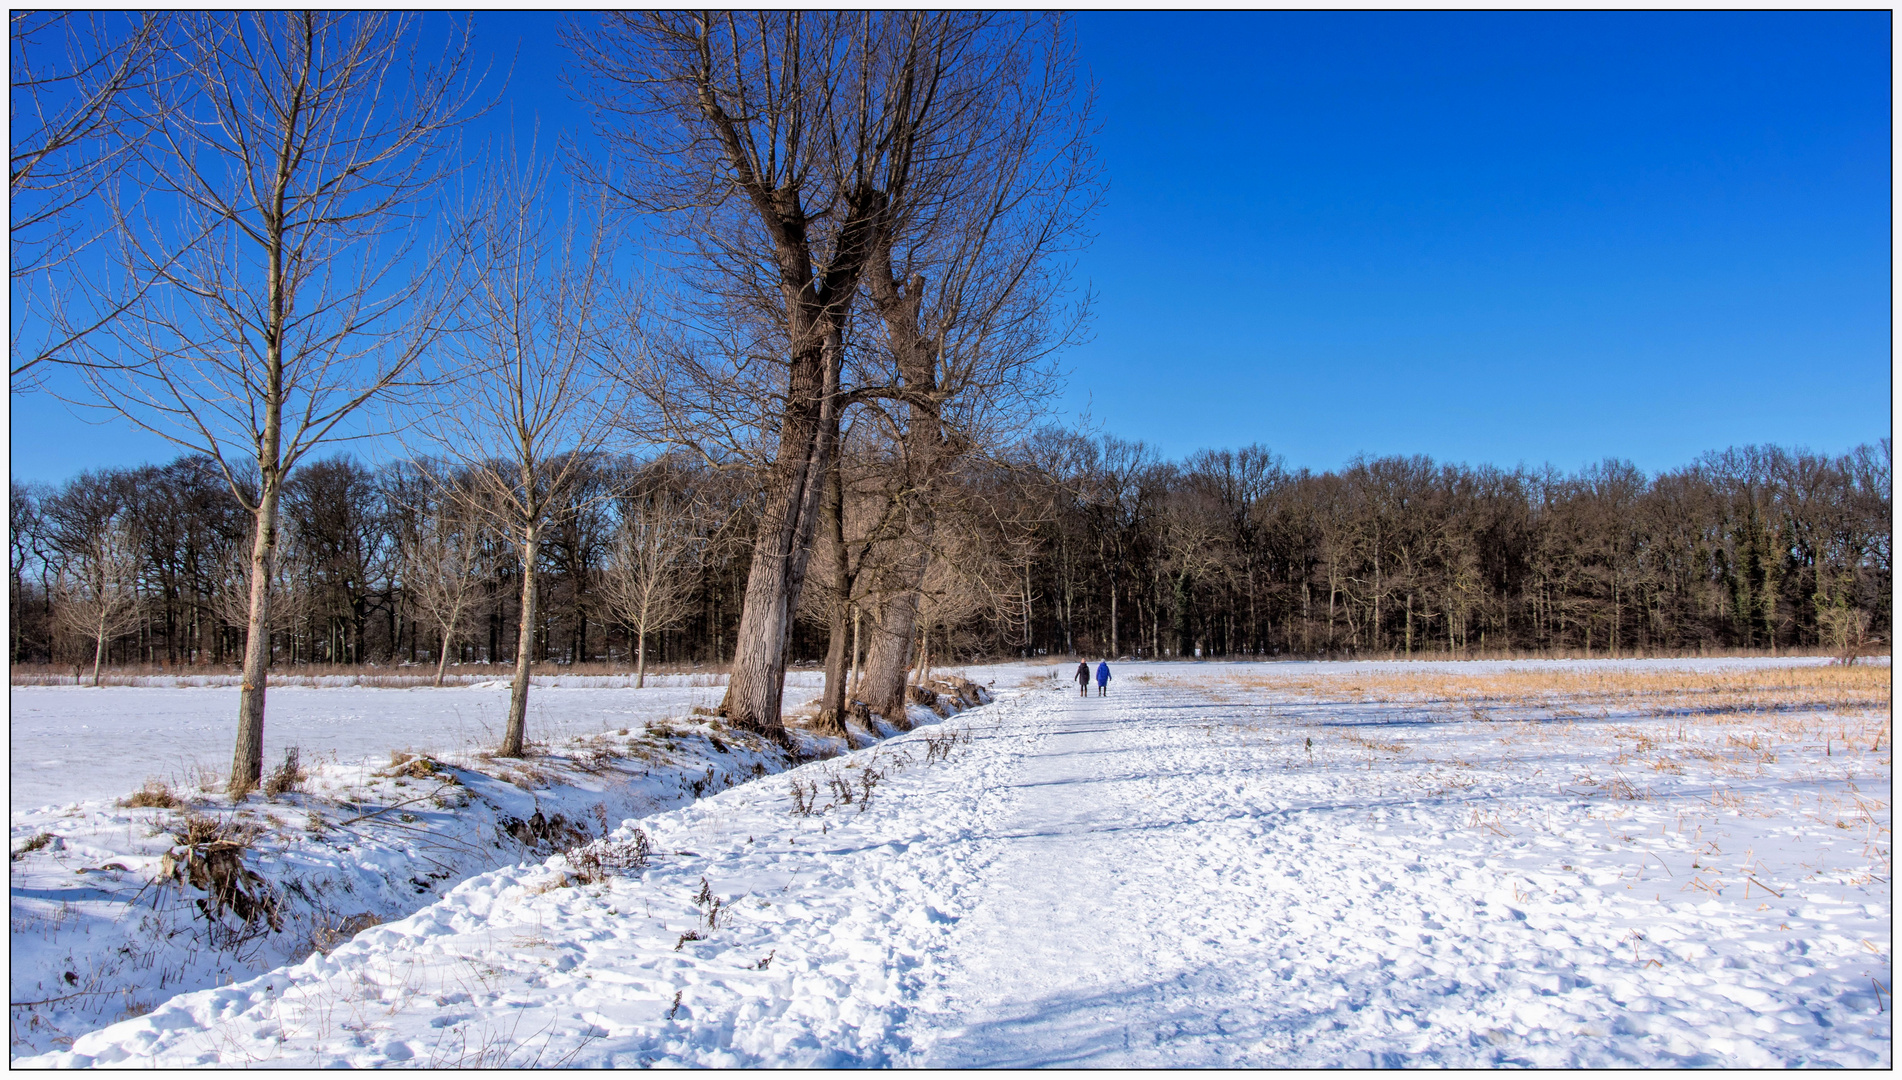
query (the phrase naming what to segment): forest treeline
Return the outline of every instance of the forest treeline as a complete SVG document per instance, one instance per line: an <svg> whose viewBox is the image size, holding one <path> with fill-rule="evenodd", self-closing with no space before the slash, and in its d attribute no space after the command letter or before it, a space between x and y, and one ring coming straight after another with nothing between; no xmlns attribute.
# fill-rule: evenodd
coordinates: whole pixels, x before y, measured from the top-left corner
<svg viewBox="0 0 1902 1080"><path fill-rule="evenodd" d="M1831 648L1857 630L1880 637L1890 618L1892 581L1889 443L1833 457L1767 446L1722 451L1656 476L1615 460L1574 473L1437 464L1424 457L1361 459L1338 471L1291 470L1260 446L1165 461L1140 443L1047 428L1003 455L966 468L939 502L956 524L933 545L914 648L942 662L1021 655L1236 656L1474 655L1508 650L1618 655L1710 649ZM165 465L86 473L59 487L11 486L13 662L92 663L101 596L125 598L104 646L107 662L169 666L232 665L241 656L248 596L249 517L207 459L187 456ZM433 491L428 471L406 462L371 468L343 456L307 465L287 486L270 652L274 665L512 663L519 638L521 550ZM535 662L632 664L644 637L649 658L672 664L730 661L758 520L746 479L683 461L598 454L578 468L539 554L542 597L531 632ZM899 548L887 512L898 500L867 461L841 523L853 577L842 591L825 558L806 592L789 651L797 662L825 657L829 606L843 601L851 618L877 603L881 568ZM674 537L659 575L672 590L646 619L626 597L639 548L630 537ZM459 576L469 585L461 611L447 619L431 605ZM441 538L467 532L474 547L467 563L443 563Z"/></svg>

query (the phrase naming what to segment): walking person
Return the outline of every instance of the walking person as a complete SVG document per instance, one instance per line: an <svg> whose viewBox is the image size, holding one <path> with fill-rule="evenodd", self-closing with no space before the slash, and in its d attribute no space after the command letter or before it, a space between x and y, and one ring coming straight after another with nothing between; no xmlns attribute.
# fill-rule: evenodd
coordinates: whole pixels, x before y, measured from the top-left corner
<svg viewBox="0 0 1902 1080"><path fill-rule="evenodd" d="M1106 660L1099 663L1096 673L1096 679L1099 690L1099 696L1107 696L1107 686L1112 676Z"/></svg>
<svg viewBox="0 0 1902 1080"><path fill-rule="evenodd" d="M1079 694L1086 697L1090 674L1087 661L1080 661L1074 677L1079 686Z"/></svg>

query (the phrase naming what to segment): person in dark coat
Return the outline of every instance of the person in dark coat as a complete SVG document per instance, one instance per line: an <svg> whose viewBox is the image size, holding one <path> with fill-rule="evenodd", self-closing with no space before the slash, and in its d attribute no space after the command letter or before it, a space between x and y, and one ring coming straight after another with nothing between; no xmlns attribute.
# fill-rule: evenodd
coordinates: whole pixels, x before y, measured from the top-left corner
<svg viewBox="0 0 1902 1080"><path fill-rule="evenodd" d="M1099 696L1106 696L1108 683L1112 677L1106 660L1099 663L1096 673L1096 679L1099 690Z"/></svg>
<svg viewBox="0 0 1902 1080"><path fill-rule="evenodd" d="M1080 661L1074 677L1078 684L1080 696L1087 696L1087 691L1090 675L1087 661Z"/></svg>

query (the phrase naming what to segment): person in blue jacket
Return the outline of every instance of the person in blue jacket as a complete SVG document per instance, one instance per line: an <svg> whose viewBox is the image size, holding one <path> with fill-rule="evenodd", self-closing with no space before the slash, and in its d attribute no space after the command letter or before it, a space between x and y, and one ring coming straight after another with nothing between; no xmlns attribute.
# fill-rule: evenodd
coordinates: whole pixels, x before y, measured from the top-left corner
<svg viewBox="0 0 1902 1080"><path fill-rule="evenodd" d="M1111 678L1111 673L1106 661L1101 661L1098 666L1096 672L1096 679L1099 690L1099 696L1106 696L1108 684Z"/></svg>

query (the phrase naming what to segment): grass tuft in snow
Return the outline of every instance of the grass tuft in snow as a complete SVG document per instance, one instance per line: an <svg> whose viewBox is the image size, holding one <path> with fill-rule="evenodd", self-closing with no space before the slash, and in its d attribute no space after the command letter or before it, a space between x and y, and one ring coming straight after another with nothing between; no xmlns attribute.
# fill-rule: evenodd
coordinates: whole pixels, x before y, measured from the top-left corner
<svg viewBox="0 0 1902 1080"><path fill-rule="evenodd" d="M286 794L298 791L307 778L299 763L299 748L295 745L286 748L285 755L279 766L266 776L262 786L262 791L267 798L274 800Z"/></svg>
<svg viewBox="0 0 1902 1080"><path fill-rule="evenodd" d="M154 778L149 778L141 789L118 801L118 806L126 808L148 808L171 809L181 806L182 802L164 781Z"/></svg>

